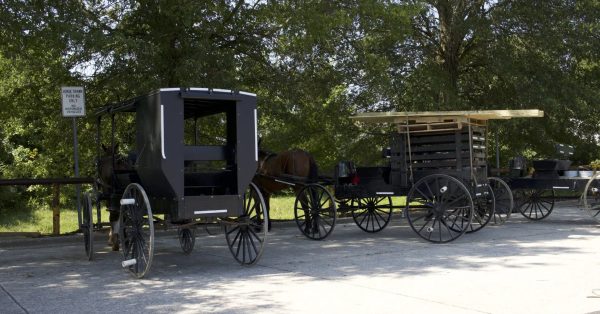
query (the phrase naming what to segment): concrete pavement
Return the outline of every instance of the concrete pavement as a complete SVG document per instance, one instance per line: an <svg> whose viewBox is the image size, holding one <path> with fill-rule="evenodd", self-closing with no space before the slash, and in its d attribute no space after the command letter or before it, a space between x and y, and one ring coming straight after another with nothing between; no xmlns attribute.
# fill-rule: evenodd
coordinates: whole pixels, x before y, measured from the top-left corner
<svg viewBox="0 0 600 314"><path fill-rule="evenodd" d="M367 234L351 223L339 224L330 238L321 242L305 239L294 226L275 224L268 241L268 246L259 264L252 267L241 267L231 257L223 234L212 236L199 232L194 251L190 256L183 255L174 233L157 232L154 262L147 279L136 280L120 267L121 254L109 251L104 235L95 242L98 251L93 262L86 260L81 236L62 237L58 239L0 240L0 313L86 313L97 312L240 313L257 312L280 313L532 313L600 313L600 226L571 203L561 203L545 221L529 222L516 213L504 226L492 226L448 244L440 245L427 243L416 236L404 220L396 219L381 233Z"/></svg>

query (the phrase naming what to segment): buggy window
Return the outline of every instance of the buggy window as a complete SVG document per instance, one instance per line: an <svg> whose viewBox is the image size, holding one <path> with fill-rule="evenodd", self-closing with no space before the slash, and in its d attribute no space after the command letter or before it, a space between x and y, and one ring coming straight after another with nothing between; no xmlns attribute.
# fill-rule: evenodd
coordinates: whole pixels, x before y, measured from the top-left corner
<svg viewBox="0 0 600 314"><path fill-rule="evenodd" d="M225 112L220 112L209 115L197 117L192 117L185 119L184 132L185 132L184 137L185 145L192 146L204 146L227 145L227 116Z"/></svg>

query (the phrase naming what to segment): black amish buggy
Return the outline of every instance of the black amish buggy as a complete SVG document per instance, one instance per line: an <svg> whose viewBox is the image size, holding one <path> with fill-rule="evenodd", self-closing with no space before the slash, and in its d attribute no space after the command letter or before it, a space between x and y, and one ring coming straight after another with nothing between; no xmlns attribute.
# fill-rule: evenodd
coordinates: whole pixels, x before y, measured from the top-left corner
<svg viewBox="0 0 600 314"><path fill-rule="evenodd" d="M521 155L510 160L508 170L504 174L504 179L514 192L517 210L526 218L532 220L541 220L549 216L555 208L555 202L559 200L572 199L579 199L579 207L586 210L589 215L596 220L600 222L600 172L580 167L572 167L570 158L574 153L574 149L571 145L556 144L554 156L548 159L540 159L528 161Z"/></svg>
<svg viewBox="0 0 600 314"><path fill-rule="evenodd" d="M196 88L165 88L122 102L106 105L96 112L98 129L97 137L99 193L93 198L88 194L84 199L84 224L89 225L89 234L92 229L92 209L94 200L99 211L101 201L106 201L109 210L118 211L118 225L113 215L115 233L118 229L120 247L123 254L123 266L140 278L147 274L151 266L154 249L154 225L158 223L167 227L177 228L181 246L186 255L192 251L195 240L195 226L218 222L223 226L230 251L238 262L245 265L256 263L263 252L267 233L266 225L268 217L262 195L251 181L257 169L257 130L256 95L249 93L218 89ZM133 132L132 143L117 143L116 129ZM107 118L110 122L110 146L102 144L102 125ZM86 238L86 250L91 259L93 252L90 233ZM126 147L129 152L126 156L116 152L119 145Z"/></svg>

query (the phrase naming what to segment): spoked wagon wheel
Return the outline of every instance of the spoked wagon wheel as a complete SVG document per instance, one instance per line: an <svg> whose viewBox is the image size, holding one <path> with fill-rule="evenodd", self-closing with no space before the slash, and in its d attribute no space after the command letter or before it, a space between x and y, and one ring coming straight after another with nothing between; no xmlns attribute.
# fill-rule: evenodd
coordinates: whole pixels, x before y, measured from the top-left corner
<svg viewBox="0 0 600 314"><path fill-rule="evenodd" d="M82 214L82 223L80 227L83 234L85 251L89 261L92 261L94 252L93 250L93 205L92 198L90 193L84 193L82 199L82 204L81 208Z"/></svg>
<svg viewBox="0 0 600 314"><path fill-rule="evenodd" d="M466 233L472 233L480 230L488 224L494 215L495 209L495 201L494 194L491 187L488 185L486 185L485 190L481 191L481 195L476 196L474 200L474 205L473 218L471 223Z"/></svg>
<svg viewBox="0 0 600 314"><path fill-rule="evenodd" d="M393 210L391 197L369 197L365 198L359 198L355 200L352 200L352 216L355 223L364 231L371 233L375 233L384 229L391 219L392 211Z"/></svg>
<svg viewBox="0 0 600 314"><path fill-rule="evenodd" d="M184 253L184 254L188 255L193 251L195 243L195 229L187 228L182 228L178 230L178 236L180 245Z"/></svg>
<svg viewBox="0 0 600 314"><path fill-rule="evenodd" d="M499 178L495 177L489 177L488 180L494 194L495 202L495 206L494 215L492 221L493 224L498 225L504 224L508 220L510 216L514 206L514 202L512 193L510 188L506 182Z"/></svg>
<svg viewBox="0 0 600 314"><path fill-rule="evenodd" d="M294 210L295 220L300 231L308 238L314 240L321 240L329 236L335 227L336 215L336 207L334 199L330 192L324 187L318 184L309 184L302 188L298 194L295 201Z"/></svg>
<svg viewBox="0 0 600 314"><path fill-rule="evenodd" d="M516 191L515 195L517 206L523 216L531 220L540 220L545 218L553 211L555 194L554 189L520 189Z"/></svg>
<svg viewBox="0 0 600 314"><path fill-rule="evenodd" d="M154 225L152 213L148 198L142 186L136 183L133 183L128 185L120 201L119 233L120 243L124 260L123 259L122 266L128 269L132 274L138 278L144 277L148 272L152 264L154 248Z"/></svg>
<svg viewBox="0 0 600 314"><path fill-rule="evenodd" d="M467 231L471 223L474 208L473 201L468 189L458 180L450 176L441 174L433 174L425 177L416 182L411 188L408 193L406 202L405 215L411 227L419 236L428 241L436 243L445 243L455 240Z"/></svg>
<svg viewBox="0 0 600 314"><path fill-rule="evenodd" d="M586 185L583 195L582 194L584 207L590 216L596 220L600 222L600 173L598 173L589 180Z"/></svg>
<svg viewBox="0 0 600 314"><path fill-rule="evenodd" d="M225 231L226 239L230 250L235 259L242 265L251 265L256 263L262 255L266 243L268 220L268 216L264 198L255 184L251 182L244 195L243 213L240 217L234 218L225 218L222 220Z"/></svg>

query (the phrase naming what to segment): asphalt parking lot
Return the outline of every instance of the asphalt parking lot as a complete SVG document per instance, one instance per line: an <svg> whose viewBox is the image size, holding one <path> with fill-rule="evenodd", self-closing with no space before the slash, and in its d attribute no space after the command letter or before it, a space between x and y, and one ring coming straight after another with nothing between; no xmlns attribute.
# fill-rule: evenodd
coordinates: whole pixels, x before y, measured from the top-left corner
<svg viewBox="0 0 600 314"><path fill-rule="evenodd" d="M154 263L147 279L136 280L120 267L121 254L109 251L104 234L97 237L95 244L98 251L94 261L87 261L81 236L33 239L0 239L0 313L83 313L94 312L197 313L201 312L240 313L258 312L283 313L515 313L600 313L600 227L573 203L561 203L545 221L529 222L516 213L504 226L489 226L477 233L466 235L454 242L442 245L426 243L415 235L405 221L396 218L388 228L377 234L366 234L350 222L339 224L330 238L320 242L308 240L292 224L275 224L269 236L268 246L260 262L252 267L242 267L230 256L223 234L208 235L199 231L194 252L188 256L183 255L174 233L157 232Z"/></svg>

